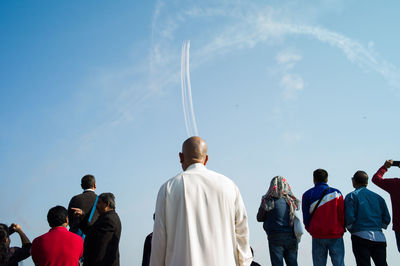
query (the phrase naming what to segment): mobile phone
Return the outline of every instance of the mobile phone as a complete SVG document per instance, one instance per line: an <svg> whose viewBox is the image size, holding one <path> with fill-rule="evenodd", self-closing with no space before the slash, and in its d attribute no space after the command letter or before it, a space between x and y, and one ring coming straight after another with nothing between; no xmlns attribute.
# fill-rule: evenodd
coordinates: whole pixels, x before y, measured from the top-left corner
<svg viewBox="0 0 400 266"><path fill-rule="evenodd" d="M395 166L400 167L400 161L393 161L392 167L393 166Z"/></svg>
<svg viewBox="0 0 400 266"><path fill-rule="evenodd" d="M15 231L12 225L8 227L8 235L10 235L14 233Z"/></svg>

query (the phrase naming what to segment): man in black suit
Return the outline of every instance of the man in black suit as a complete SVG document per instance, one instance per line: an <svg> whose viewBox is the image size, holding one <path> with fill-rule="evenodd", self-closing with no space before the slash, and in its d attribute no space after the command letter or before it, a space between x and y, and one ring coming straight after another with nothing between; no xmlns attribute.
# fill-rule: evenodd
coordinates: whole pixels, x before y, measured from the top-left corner
<svg viewBox="0 0 400 266"><path fill-rule="evenodd" d="M85 216L86 218L80 223L80 227L86 236L83 255L84 259L83 266L119 266L119 243L121 232L121 224L120 219L115 210L115 196L111 193L103 193L99 195L96 208L99 213L99 217L93 225L88 224L87 216L85 214L80 208L72 208L74 215L81 217Z"/></svg>
<svg viewBox="0 0 400 266"><path fill-rule="evenodd" d="M80 221L84 218L88 218L92 209L94 206L95 201L97 196L95 192L96 187L96 183L94 175L84 175L81 180L81 186L84 192L75 196L71 199L68 208L68 214L70 231L77 234L82 236L82 233L79 228ZM74 211L70 208L78 208L82 210L88 217L84 217L80 218L81 217L74 216ZM95 222L98 216L98 212L95 210L94 214L91 220L91 223Z"/></svg>

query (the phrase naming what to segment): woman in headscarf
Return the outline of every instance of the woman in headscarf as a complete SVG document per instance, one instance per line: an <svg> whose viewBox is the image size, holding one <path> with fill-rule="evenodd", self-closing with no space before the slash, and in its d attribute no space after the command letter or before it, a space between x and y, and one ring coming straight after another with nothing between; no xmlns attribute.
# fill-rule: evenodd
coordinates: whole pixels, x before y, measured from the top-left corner
<svg viewBox="0 0 400 266"><path fill-rule="evenodd" d="M271 181L270 186L266 194L262 198L260 206L257 215L257 221L263 222L263 227L267 234L268 238L270 257L272 266L283 266L283 258L288 266L297 266L297 257L298 243L294 233L294 226L295 212L299 207L299 201L292 193L290 186L285 178L281 176L276 176Z"/></svg>

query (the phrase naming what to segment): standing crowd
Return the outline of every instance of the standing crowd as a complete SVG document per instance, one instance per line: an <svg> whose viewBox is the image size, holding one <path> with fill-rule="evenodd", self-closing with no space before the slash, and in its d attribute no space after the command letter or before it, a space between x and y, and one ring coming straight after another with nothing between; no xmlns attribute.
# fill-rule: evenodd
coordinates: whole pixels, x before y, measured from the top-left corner
<svg viewBox="0 0 400 266"><path fill-rule="evenodd" d="M223 175L206 168L208 160L206 141L199 137L191 137L184 142L179 156L183 171L163 184L158 193L155 211L153 232L146 237L142 265L161 266L220 266L224 265L255 266L260 264L253 261L253 253L249 243L249 233L247 212L239 190L232 180ZM328 253L334 266L344 266L344 248L343 235L347 229L351 234L352 248L357 265L371 265L371 257L376 265L386 265L386 238L381 229L386 229L391 219L384 198L367 189L368 175L363 171L357 171L352 178L352 184L355 190L344 197L339 190L328 185L328 172L323 169L316 169L313 174L314 187L304 192L301 203L293 193L287 179L281 176L273 177L267 192L262 197L257 216L257 221L262 222L267 235L271 264L275 266L281 265L296 266L299 242L303 233L303 226L312 237L312 260L314 266L326 265ZM96 184L94 176L86 174L81 181L81 186L84 191L70 200L68 209L57 205L48 211L47 220L51 230L30 242L19 224L0 224L0 266L14 266L31 255L35 265L44 266L80 265L89 266L119 266L119 241L121 233L121 222L115 210L115 196L111 193L103 193L97 196L95 192ZM387 170L394 165L399 166L398 162L387 160L372 178L372 182L390 194L392 203L393 223L398 249L400 253L400 178L382 178ZM22 247L10 247L10 235L16 231L21 239ZM300 204L303 216L302 222L299 214Z"/></svg>
<svg viewBox="0 0 400 266"><path fill-rule="evenodd" d="M68 210L64 207L58 205L49 209L47 216L47 220L50 228L48 232L34 239L32 243L23 232L21 226L17 224L13 224L9 227L4 224L0 224L0 266L17 266L19 262L31 256L34 263L39 266L76 266L80 265L89 266L119 266L119 241L121 233L121 222L115 210L115 196L111 193L103 193L99 195L95 194L96 184L94 176L90 175L85 175L81 180L81 186L84 191L80 194L73 197L69 203ZM16 231L21 239L22 247L10 247L10 235ZM70 230L67 229L68 224Z"/></svg>

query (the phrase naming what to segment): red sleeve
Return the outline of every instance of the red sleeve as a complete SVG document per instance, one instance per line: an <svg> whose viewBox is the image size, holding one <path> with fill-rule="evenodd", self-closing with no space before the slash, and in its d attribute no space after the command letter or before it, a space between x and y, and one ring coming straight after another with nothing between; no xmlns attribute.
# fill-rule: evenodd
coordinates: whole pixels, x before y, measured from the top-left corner
<svg viewBox="0 0 400 266"><path fill-rule="evenodd" d="M396 183L396 179L392 178L388 178L384 179L383 176L387 171L387 168L384 166L382 166L374 175L372 179L372 182L379 187L384 190L390 193L393 187L395 186L392 186Z"/></svg>

